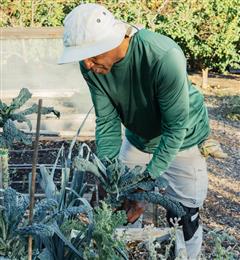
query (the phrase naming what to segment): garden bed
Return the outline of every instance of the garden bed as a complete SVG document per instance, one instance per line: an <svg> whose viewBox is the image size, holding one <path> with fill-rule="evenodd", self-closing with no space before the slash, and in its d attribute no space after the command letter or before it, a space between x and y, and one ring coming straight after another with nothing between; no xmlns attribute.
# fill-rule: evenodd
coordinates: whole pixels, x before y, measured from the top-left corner
<svg viewBox="0 0 240 260"><path fill-rule="evenodd" d="M220 236L225 230L229 235L233 235L237 239L239 234L238 231L238 220L233 216L238 213L239 207L234 202L235 199L231 201L226 197L221 195L218 191L218 189L222 190L225 185L221 179L221 177L226 179L226 176L220 175L220 172L216 170L221 167L226 170L227 166L232 163L236 166L237 161L232 158L224 161L209 159L210 181L210 185L209 194L202 211L202 218L204 222L204 229L205 237L210 239L204 242L204 250L206 255L211 255L214 242L212 236L216 234L210 232L218 227ZM28 192L28 174L32 169L14 169L13 164L17 164L22 166L31 164L33 151L31 146L21 145L15 144L10 153L10 166L11 186L21 192L26 193ZM58 151L62 145L69 148L69 141L64 140L60 141L46 140L41 140L39 147L39 164L45 163L49 165L54 164ZM167 227L164 210L160 208L154 209L152 205L149 205L144 215L144 224L147 225L154 223L158 226ZM142 243L138 241L128 242L130 259L136 259L137 255L141 259L147 259L148 251ZM225 249L231 247L236 248L236 244L232 239L227 239L223 245ZM86 178L87 183L94 185L96 179L89 174ZM54 177L55 182L60 184L60 177L61 172L57 168L55 178ZM82 141L78 141L73 151L73 155L77 155L79 146ZM87 141L88 145L94 150L95 148L94 141ZM43 193L38 183L36 193L39 194ZM220 210L224 205L225 211ZM227 195L233 194L229 190ZM218 176L214 175L214 172L218 174ZM158 213L158 217L153 215ZM233 145L231 149L235 149ZM230 173L234 175L234 171ZM155 222L157 218L158 223Z"/></svg>
<svg viewBox="0 0 240 260"><path fill-rule="evenodd" d="M161 257L168 253L170 258L170 250L171 252L171 259L174 259L174 249L173 244L177 243L177 248L180 248L179 253L185 252L185 248L182 248L183 242L183 237L181 236L176 241L171 238L171 230L168 228L155 228L152 224L157 216L153 217L154 209L150 204L144 215L144 229L139 228L135 229L122 228L117 230L118 236L124 236L128 250L129 255L129 259L146 259L152 256L153 253L157 253ZM10 186L19 192L27 194L28 192L28 185L29 178L28 176L31 171L31 167L33 152L32 146L15 143L9 153L9 158ZM65 152L67 155L70 141L66 140L49 140L46 136L39 144L38 169L41 164L47 165L49 170L53 167L59 150L62 146L66 147ZM88 200L91 196L90 188L92 190L96 183L96 179L90 174L86 173L84 181L89 184L89 188L86 193ZM54 179L55 184L60 187L61 181L61 163L60 160L57 164L58 166L55 172ZM41 188L38 182L36 182L36 196L37 200L45 197L44 192ZM72 156L75 157L78 153L79 147L82 143L82 141L77 141L74 147ZM95 146L94 141L85 141L93 151L95 151ZM156 238L161 242L161 247L157 247L160 243L156 243L154 242Z"/></svg>
<svg viewBox="0 0 240 260"><path fill-rule="evenodd" d="M240 145L239 130L240 129L238 117L231 117L231 110L232 106L238 108L234 102L237 96L239 97L239 85L235 84L240 78L235 76L236 79L230 78L214 78L214 85L204 90L206 102L208 106L212 131L212 136L220 141L224 152L228 153L229 157L225 160L208 159L209 181L209 192L202 211L202 218L204 225L204 243L203 252L207 259L213 259L218 254L223 254L222 259L232 256L232 259L237 259L239 255L240 246L238 241L240 241L240 224L238 215L240 210L239 205L239 149ZM10 151L10 170L12 186L18 190L25 193L28 191L27 184L27 174L32 170L26 166L30 165L32 160L32 147L23 145L16 144ZM39 163L50 164L54 163L59 148L63 145L69 148L69 141L65 140L51 138L47 140L40 141ZM141 254L144 257L138 259L146 259L147 250L138 247L139 243L134 242L129 245L130 256L134 259ZM157 223L153 217L155 214L153 208L150 204L144 215L144 224ZM158 222L156 226L167 227L164 210L158 208ZM88 175L86 181L91 184L95 183L95 179ZM201 78L195 75L191 79L197 84ZM57 169L55 179L56 182L60 181L60 173ZM74 149L73 154L76 155L80 140ZM94 149L94 141L88 141L88 144ZM21 165L22 169L16 169L16 164ZM37 187L37 192L41 193L40 187ZM234 84L227 86L231 80Z"/></svg>
<svg viewBox="0 0 240 260"><path fill-rule="evenodd" d="M33 149L31 145L15 144L12 148L9 153L10 160L9 161L10 183L11 187L22 193L28 193L28 175L31 171L32 158L33 154ZM38 163L38 169L40 164L43 164L47 166L47 168L51 170L56 160L58 152L63 145L65 148L65 153L67 154L70 143L70 141L64 140L59 141L49 140L41 140L39 144ZM61 178L61 163L59 159L57 166L56 171L54 178L55 183L60 184ZM93 176L87 173L85 181L89 184L95 184L95 180ZM73 156L76 156L78 152L78 147L82 143L78 140L73 150ZM36 189L36 193L39 194L44 193L37 182ZM88 141L87 140L87 144L94 149L94 142Z"/></svg>

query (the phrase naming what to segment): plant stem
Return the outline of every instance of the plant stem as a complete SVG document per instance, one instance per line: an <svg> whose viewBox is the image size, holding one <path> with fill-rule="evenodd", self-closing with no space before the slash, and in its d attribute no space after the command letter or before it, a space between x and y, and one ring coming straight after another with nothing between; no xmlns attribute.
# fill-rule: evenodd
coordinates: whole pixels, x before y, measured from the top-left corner
<svg viewBox="0 0 240 260"><path fill-rule="evenodd" d="M0 189L4 189L8 187L9 180L8 163L8 150L6 149L0 149ZM4 206L3 205L3 194L1 190L0 192L0 205Z"/></svg>

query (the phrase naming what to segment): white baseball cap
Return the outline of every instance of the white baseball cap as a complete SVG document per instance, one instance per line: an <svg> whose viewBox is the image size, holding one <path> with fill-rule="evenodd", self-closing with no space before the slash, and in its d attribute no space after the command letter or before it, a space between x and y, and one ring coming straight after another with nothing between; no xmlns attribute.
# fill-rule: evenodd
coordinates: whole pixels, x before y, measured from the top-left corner
<svg viewBox="0 0 240 260"><path fill-rule="evenodd" d="M114 18L113 14L104 7L98 4L87 3L89 4L82 4L73 9L66 17L64 21L64 34L63 38L64 48L62 56L59 60L58 64L61 64L73 62L77 62L88 58L93 57L111 50L115 48L120 45L126 33L127 29L127 25L123 22Z"/></svg>

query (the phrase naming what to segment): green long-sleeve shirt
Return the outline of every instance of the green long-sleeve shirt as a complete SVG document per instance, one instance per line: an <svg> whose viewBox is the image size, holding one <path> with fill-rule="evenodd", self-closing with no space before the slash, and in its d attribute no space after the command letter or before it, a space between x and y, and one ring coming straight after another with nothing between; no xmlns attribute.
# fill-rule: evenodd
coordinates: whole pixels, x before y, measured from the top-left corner
<svg viewBox="0 0 240 260"><path fill-rule="evenodd" d="M152 159L148 165L148 169L152 177L157 177L167 169L179 150L184 150L202 142L210 134L207 111L204 103L202 94L194 87L188 79L186 68L186 60L183 53L178 45L168 37L143 29L136 33L131 39L126 56L119 62L114 65L109 73L105 75L97 74L85 68L83 63L80 61L80 68L84 77L88 84L95 109L96 117L96 143L98 156L102 159L106 157L111 159L117 156L119 152L121 144L121 121L126 128L126 138L137 148L145 152L154 154Z"/></svg>

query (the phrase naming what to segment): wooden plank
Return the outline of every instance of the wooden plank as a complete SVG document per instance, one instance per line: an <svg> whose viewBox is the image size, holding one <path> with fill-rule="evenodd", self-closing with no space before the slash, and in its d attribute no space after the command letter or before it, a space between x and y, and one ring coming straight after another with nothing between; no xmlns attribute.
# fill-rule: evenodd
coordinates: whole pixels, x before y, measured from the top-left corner
<svg viewBox="0 0 240 260"><path fill-rule="evenodd" d="M84 198L89 201L90 201L92 194L90 193L85 193L83 197ZM36 193L35 196L37 198L46 198L46 195L43 193ZM22 194L27 196L30 194L26 193L22 193Z"/></svg>
<svg viewBox="0 0 240 260"><path fill-rule="evenodd" d="M117 228L115 232L117 237L122 239L125 241L147 241L151 238L152 239L163 238L168 239L169 237L170 232L170 228L160 228L150 227L152 228L146 227L148 228ZM70 236L71 238L75 238L79 233L80 232L79 230L75 230L73 229Z"/></svg>
<svg viewBox="0 0 240 260"><path fill-rule="evenodd" d="M59 132L55 131L44 130L40 130L40 135L43 136L59 136L60 134ZM19 129L25 132L26 134L30 134L35 136L36 132L37 131L28 131L23 129Z"/></svg>
<svg viewBox="0 0 240 260"><path fill-rule="evenodd" d="M148 227L148 226L145 228L120 228L116 229L116 233L117 237L121 238L125 241L142 241L146 242L150 240L156 240L160 242L165 241L163 240L168 240L171 238L170 234L172 233L170 228L164 228ZM176 259L187 259L187 254L186 247L182 230L182 228L177 228L176 230L175 237L176 235L175 242L175 255Z"/></svg>
<svg viewBox="0 0 240 260"><path fill-rule="evenodd" d="M126 241L148 241L149 239L153 240L158 238L165 237L167 238L169 234L170 230L170 228L162 228L150 227L148 226L144 228L118 228L116 229L116 233L117 237L122 238Z"/></svg>
<svg viewBox="0 0 240 260"><path fill-rule="evenodd" d="M5 28L0 28L0 39L8 40L11 39L53 39L62 38L63 36L63 27L3 27Z"/></svg>
<svg viewBox="0 0 240 260"><path fill-rule="evenodd" d="M72 140L72 139L76 134L76 132L72 132L72 135L65 135L65 134L60 132L60 136L59 137L47 136L41 136L40 139L42 141L56 141L54 142L63 141L67 141ZM84 133L83 131L81 135L82 136L77 137L77 141L85 142L88 141L94 141L96 136L89 132Z"/></svg>
<svg viewBox="0 0 240 260"><path fill-rule="evenodd" d="M30 169L32 168L32 164L27 164L23 163L25 164L9 164L9 166L7 167L11 168L26 169ZM54 164L37 164L37 168L40 168L41 165L43 165L47 168L53 168ZM61 165L57 165L56 167L57 169L60 168L61 170L62 166Z"/></svg>

